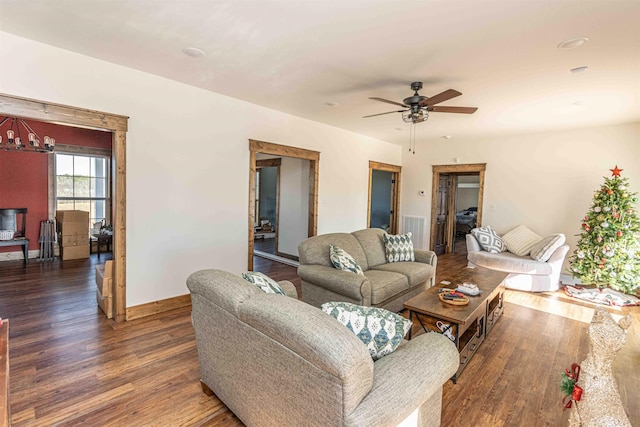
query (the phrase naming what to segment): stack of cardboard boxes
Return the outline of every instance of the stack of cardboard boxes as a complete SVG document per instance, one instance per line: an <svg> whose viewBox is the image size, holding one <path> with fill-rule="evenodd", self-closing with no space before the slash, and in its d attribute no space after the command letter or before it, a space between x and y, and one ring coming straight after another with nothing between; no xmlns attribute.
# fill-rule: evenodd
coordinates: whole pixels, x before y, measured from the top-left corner
<svg viewBox="0 0 640 427"><path fill-rule="evenodd" d="M89 212L74 210L56 211L56 218L58 233L59 233L58 240L62 260L66 260L88 258L90 254L89 239Z"/></svg>
<svg viewBox="0 0 640 427"><path fill-rule="evenodd" d="M100 308L109 319L112 318L112 292L113 270L113 262L110 260L103 265L96 265L96 282L97 286L96 295L98 304Z"/></svg>

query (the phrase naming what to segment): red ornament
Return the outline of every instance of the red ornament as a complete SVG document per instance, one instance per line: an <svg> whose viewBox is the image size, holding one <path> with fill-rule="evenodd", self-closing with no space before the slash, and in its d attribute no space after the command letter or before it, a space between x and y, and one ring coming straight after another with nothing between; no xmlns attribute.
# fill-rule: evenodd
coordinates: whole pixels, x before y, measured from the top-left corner
<svg viewBox="0 0 640 427"><path fill-rule="evenodd" d="M604 269L604 265L602 264L601 263L598 267L601 269Z"/></svg>
<svg viewBox="0 0 640 427"><path fill-rule="evenodd" d="M614 176L619 177L621 172L623 171L623 169L619 169L617 165L616 164L615 168L610 170L612 172L612 176Z"/></svg>
<svg viewBox="0 0 640 427"><path fill-rule="evenodd" d="M574 387L572 395L572 399L575 401L580 401L582 396L583 390L580 386L576 385L574 385Z"/></svg>
<svg viewBox="0 0 640 427"><path fill-rule="evenodd" d="M610 195L613 194L613 190L608 190L607 193L608 194Z"/></svg>
<svg viewBox="0 0 640 427"><path fill-rule="evenodd" d="M619 238L620 237L623 235L622 231L617 231L616 234Z"/></svg>

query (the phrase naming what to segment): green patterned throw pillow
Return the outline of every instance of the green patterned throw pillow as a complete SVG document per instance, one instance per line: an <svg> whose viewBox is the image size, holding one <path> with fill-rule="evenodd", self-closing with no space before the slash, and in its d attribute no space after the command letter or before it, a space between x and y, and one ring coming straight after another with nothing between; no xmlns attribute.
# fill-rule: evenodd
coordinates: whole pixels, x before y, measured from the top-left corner
<svg viewBox="0 0 640 427"><path fill-rule="evenodd" d="M282 288L275 281L264 274L259 272L248 272L246 273L242 273L242 277L246 280L253 284L266 293L272 293L282 295L286 295Z"/></svg>
<svg viewBox="0 0 640 427"><path fill-rule="evenodd" d="M412 325L410 320L392 312L384 309L373 307L366 307L344 302L326 302L321 307L323 311L336 319L353 332L366 346L374 361L393 352L400 344Z"/></svg>
<svg viewBox="0 0 640 427"><path fill-rule="evenodd" d="M330 259L334 267L341 270L348 271L355 273L355 274L364 275L362 268L358 264L352 256L342 249L334 245L330 245Z"/></svg>
<svg viewBox="0 0 640 427"><path fill-rule="evenodd" d="M389 263L393 262L408 261L415 261L415 258L412 240L411 241L412 233L408 232L409 233L398 235L392 235L384 234L383 239L385 246L386 259Z"/></svg>

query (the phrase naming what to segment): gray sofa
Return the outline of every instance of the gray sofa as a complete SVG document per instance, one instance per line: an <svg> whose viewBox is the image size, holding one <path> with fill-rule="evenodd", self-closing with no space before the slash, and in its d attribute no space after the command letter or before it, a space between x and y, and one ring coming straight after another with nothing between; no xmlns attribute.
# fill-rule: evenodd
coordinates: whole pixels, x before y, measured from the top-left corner
<svg viewBox="0 0 640 427"><path fill-rule="evenodd" d="M563 263L569 249L569 245L563 245L555 250L548 261L544 262L534 260L528 256L518 256L509 252L503 252L495 254L483 250L477 239L471 234L466 235L468 267L478 266L510 273L504 281L505 287L511 289L534 292L554 291L560 288L560 275Z"/></svg>
<svg viewBox="0 0 640 427"><path fill-rule="evenodd" d="M386 263L385 248L383 240L384 229L370 228L348 233L331 233L312 237L300 243L298 247L299 255L298 275L301 279L302 300L317 307L328 301L343 301L360 305L380 307L395 312L402 310L404 302L434 284L437 261L436 255L433 251L415 250L415 262L402 262ZM334 268L330 259L330 245L338 246L348 252L356 261L364 271L364 276Z"/></svg>
<svg viewBox="0 0 640 427"><path fill-rule="evenodd" d="M265 293L239 276L220 270L203 270L192 274L186 281L192 298L192 310L203 391L214 393L246 426L303 426L307 427L354 426L395 426L406 420L412 426L440 426L442 386L458 370L459 356L454 344L444 336L434 333L423 334L410 341L403 341L396 351L374 362L363 343L349 329L319 309L296 299L294 286L288 282L278 282L290 297Z"/></svg>

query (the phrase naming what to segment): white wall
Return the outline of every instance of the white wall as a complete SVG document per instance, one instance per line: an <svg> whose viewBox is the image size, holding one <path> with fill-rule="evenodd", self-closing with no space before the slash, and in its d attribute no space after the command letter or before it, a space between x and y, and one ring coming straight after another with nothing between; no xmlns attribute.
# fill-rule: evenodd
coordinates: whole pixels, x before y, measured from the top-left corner
<svg viewBox="0 0 640 427"><path fill-rule="evenodd" d="M280 195L279 216L278 249L281 253L298 256L298 244L308 237L308 212L309 190L309 171L310 161L301 159L282 157L280 173Z"/></svg>
<svg viewBox="0 0 640 427"><path fill-rule="evenodd" d="M461 163L486 163L483 212L483 225L491 225L501 234L523 223L542 236L558 232L566 234L572 253L577 241L581 220L588 211L593 195L616 164L624 170L621 176L629 178L631 190L637 193L640 189L640 123L591 128L549 133L544 133L488 138L472 138L428 141L417 146L416 154L403 153L402 215L426 215L430 224L432 165L454 164L453 158L459 158ZM418 190L425 190L426 196L418 196Z"/></svg>
<svg viewBox="0 0 640 427"><path fill-rule="evenodd" d="M255 139L320 151L318 232L351 231L366 227L368 175L368 160L399 164L401 159L401 147L296 117L145 73L112 64L5 33L0 31L0 92L12 95L130 116L127 137L127 307L188 293L185 280L189 274L199 269L215 267L238 273L247 268L247 234L249 171L248 139ZM184 66L187 60L175 65Z"/></svg>

